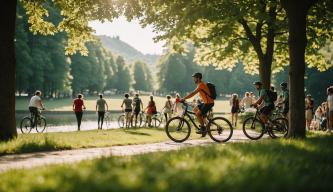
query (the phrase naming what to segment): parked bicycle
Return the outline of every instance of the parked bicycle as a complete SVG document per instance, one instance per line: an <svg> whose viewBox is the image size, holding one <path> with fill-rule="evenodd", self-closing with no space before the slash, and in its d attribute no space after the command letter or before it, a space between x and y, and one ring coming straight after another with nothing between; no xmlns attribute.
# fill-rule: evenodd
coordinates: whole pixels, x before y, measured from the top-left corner
<svg viewBox="0 0 333 192"><path fill-rule="evenodd" d="M35 115L32 113L30 113L30 116L26 116L22 119L20 123L20 127L21 131L23 134L30 133L32 129L37 129L35 130L39 133L42 133L45 129L47 124L46 122L46 118L43 116L41 114L44 109L39 109L38 111L38 115L36 118Z"/></svg>
<svg viewBox="0 0 333 192"><path fill-rule="evenodd" d="M132 125L132 121L131 123L132 119L132 115L131 114L128 118L126 113L123 114L118 117L118 124L120 128L130 128Z"/></svg>
<svg viewBox="0 0 333 192"><path fill-rule="evenodd" d="M172 140L176 142L182 142L186 141L189 137L191 133L191 127L189 121L193 124L196 130L200 130L200 129L196 122L194 118L195 113L193 111L189 111L188 108L189 105L183 101L185 108L181 116L174 117L170 119L167 123L165 128L167 136ZM206 126L206 131L212 140L219 142L227 142L232 136L233 132L233 128L230 122L226 119L222 117L209 118L209 114L207 119L205 116Z"/></svg>
<svg viewBox="0 0 333 192"><path fill-rule="evenodd" d="M104 117L104 122L106 126L107 129L110 128L112 118L111 120L111 113L109 112L105 112Z"/></svg>
<svg viewBox="0 0 333 192"><path fill-rule="evenodd" d="M280 117L273 119L270 117L268 120L268 122L266 126L259 117L261 113L260 112L257 107L255 115L246 119L245 120L243 124L243 131L246 136L250 139L252 140L256 140L260 139L266 132L271 138L283 137L287 135L288 131L288 121L286 118Z"/></svg>

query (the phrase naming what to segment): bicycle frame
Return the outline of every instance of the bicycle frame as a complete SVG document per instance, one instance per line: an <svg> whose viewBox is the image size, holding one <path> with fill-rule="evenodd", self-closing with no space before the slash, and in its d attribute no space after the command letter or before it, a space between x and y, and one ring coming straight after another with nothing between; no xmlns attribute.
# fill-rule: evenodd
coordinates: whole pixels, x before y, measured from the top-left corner
<svg viewBox="0 0 333 192"><path fill-rule="evenodd" d="M195 115L195 113L191 111L188 110L188 104L184 103L183 104L185 107L184 111L181 116L182 118L187 117L188 117L197 130L200 130L199 126L195 123L195 119L190 115Z"/></svg>

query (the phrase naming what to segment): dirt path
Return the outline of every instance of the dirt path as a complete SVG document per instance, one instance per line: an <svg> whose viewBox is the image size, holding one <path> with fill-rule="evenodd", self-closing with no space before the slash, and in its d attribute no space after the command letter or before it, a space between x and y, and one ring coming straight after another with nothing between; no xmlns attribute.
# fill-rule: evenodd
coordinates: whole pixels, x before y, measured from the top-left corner
<svg viewBox="0 0 333 192"><path fill-rule="evenodd" d="M178 150L182 148L189 147L199 146L211 144L217 144L210 139L204 138L205 139L191 140L187 141L183 143L177 143L170 141L156 143L136 145L118 146L107 147L101 148L94 148L82 149L70 150L47 152L42 152L23 154L0 156L0 172L4 172L11 169L16 169L29 168L47 165L51 164L72 163L84 160L111 156L115 156L134 155L162 151ZM244 135L241 130L234 130L233 138L226 143L237 142L242 142L249 141Z"/></svg>

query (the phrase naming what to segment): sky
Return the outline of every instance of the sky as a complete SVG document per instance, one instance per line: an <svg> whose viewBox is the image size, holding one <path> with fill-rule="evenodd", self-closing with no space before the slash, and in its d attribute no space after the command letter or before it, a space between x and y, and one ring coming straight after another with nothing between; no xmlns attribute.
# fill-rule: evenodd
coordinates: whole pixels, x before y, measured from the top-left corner
<svg viewBox="0 0 333 192"><path fill-rule="evenodd" d="M114 36L119 36L120 40L121 40L129 44L138 50L145 54L162 54L163 50L163 46L164 42L159 42L155 43L152 38L157 35L153 31L152 26L147 26L146 28L142 28L137 20L129 22L124 18L123 17L116 19L112 22L106 22L102 23L98 21L93 21L88 24L96 31L96 35L105 35L113 37Z"/></svg>

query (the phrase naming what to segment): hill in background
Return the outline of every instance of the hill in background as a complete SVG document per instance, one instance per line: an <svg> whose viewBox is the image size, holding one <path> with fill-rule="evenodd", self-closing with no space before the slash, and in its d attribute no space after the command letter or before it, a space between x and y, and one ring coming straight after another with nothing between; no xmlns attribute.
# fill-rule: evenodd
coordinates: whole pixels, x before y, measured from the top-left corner
<svg viewBox="0 0 333 192"><path fill-rule="evenodd" d="M150 65L156 66L160 59L161 55L153 54L144 54L136 49L130 45L119 39L119 37L111 37L103 35L99 36L97 36L100 40L102 44L105 48L110 50L113 54L123 56L128 63L133 63L136 61L142 61Z"/></svg>

